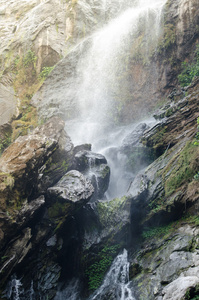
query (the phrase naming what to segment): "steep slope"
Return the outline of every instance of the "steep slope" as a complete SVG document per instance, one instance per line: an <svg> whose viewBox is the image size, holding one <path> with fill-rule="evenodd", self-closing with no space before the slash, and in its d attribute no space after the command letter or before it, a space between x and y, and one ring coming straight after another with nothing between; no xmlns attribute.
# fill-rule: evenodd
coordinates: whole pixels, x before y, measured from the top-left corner
<svg viewBox="0 0 199 300"><path fill-rule="evenodd" d="M129 276L130 282L126 288L130 299L143 300L179 300L198 299L199 271L198 235L199 231L198 206L199 196L199 149L197 121L199 114L199 77L189 79L186 87L186 77L195 72L199 63L199 5L197 0L187 0L167 1L163 10L148 8L142 12L145 1L135 1L118 5L117 0L103 1L62 1L56 0L7 1L1 0L0 23L2 44L0 50L1 59L0 98L1 123L0 132L0 153L6 148L0 158L0 298L13 299L78 299L95 299L94 290L98 289L115 256L121 252L126 254L125 266L128 266L126 250L122 252L123 247L128 248L130 265ZM97 72L87 74L88 68L82 73L88 81L86 86L90 94L83 95L85 89L73 84L82 82L82 77L76 77L82 64L87 67L90 60L86 59L83 64L81 59L90 56L91 42L99 37L100 29L110 18L119 17L124 8L128 11L139 13L140 21L136 29L129 32L128 47L120 52L110 49L111 63L120 62L114 79L106 78L113 98L107 114L110 122L103 133L93 132L100 142L107 147L109 139L122 140L122 146L115 143L106 153L122 169L115 191L122 190L122 179L127 177L129 183L123 197L109 200L104 195L108 187L110 174L116 170L110 170L106 159L103 155L91 152L91 144L74 146L64 128L66 122L78 115L82 106L72 97L78 92L84 101L101 82L101 76L98 71L101 67L101 61L96 60L93 69L98 66ZM99 297L103 300L121 299L121 292L111 284L111 280ZM156 120L151 123L142 123L129 128L127 135L122 125L140 121L141 117L152 112ZM104 126L104 107L107 102L101 101L98 107L98 115L102 116L101 122ZM79 132L90 139L89 125ZM117 45L120 30L119 25L113 36ZM108 135L119 124L116 135ZM151 34L149 29L158 29L158 33ZM104 88L105 101L110 99ZM97 119L92 110L89 118ZM87 102L86 113L93 102ZM118 272L121 283L123 274ZM87 114L79 114L86 120ZM75 136L76 132L72 127L71 133ZM129 281L126 274L125 284ZM156 15L161 10L163 15ZM141 6L136 10L138 2ZM178 82L184 83L182 88ZM184 68L180 65L185 61Z"/></svg>

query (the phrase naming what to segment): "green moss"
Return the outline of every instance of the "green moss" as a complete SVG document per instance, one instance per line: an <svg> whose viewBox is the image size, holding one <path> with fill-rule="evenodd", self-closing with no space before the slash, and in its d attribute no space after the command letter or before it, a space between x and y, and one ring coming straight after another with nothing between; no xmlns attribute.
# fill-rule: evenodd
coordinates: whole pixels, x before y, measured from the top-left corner
<svg viewBox="0 0 199 300"><path fill-rule="evenodd" d="M187 142L186 146L184 148L180 153L179 157L174 157L169 164L165 169L163 174L163 178L165 177L166 181L165 182L165 191L166 197L170 195L174 192L183 184L191 181L196 173L197 169L197 160L196 160L199 154L199 150L196 148L192 142Z"/></svg>
<svg viewBox="0 0 199 300"><path fill-rule="evenodd" d="M108 202L99 202L97 206L100 222L104 225L110 224L109 225L116 223L116 219L115 219L119 210L121 210L124 205L125 205L127 198L125 195L124 197L120 198L116 198Z"/></svg>
<svg viewBox="0 0 199 300"><path fill-rule="evenodd" d="M187 63L186 61L182 63L182 71L178 76L178 78L180 85L184 87L189 85L196 76L199 76L199 43L196 47L195 54L195 58L193 63L191 64Z"/></svg>
<svg viewBox="0 0 199 300"><path fill-rule="evenodd" d="M172 228L172 225L170 224L166 226L161 226L149 228L145 228L143 232L142 233L142 237L145 239L149 239L154 237L159 236L165 235L171 232Z"/></svg>
<svg viewBox="0 0 199 300"><path fill-rule="evenodd" d="M71 205L72 204L66 203L61 203L57 201L52 205L52 206L48 208L48 214L50 219L56 219L61 217L67 215L68 211L69 212Z"/></svg>
<svg viewBox="0 0 199 300"><path fill-rule="evenodd" d="M0 144L0 156L6 147L7 148L11 143L11 133L6 133L3 139L1 139Z"/></svg>
<svg viewBox="0 0 199 300"><path fill-rule="evenodd" d="M174 25L169 23L164 26L164 32L163 36L159 42L157 50L158 53L161 53L169 48L173 45L175 44L176 40L176 36L175 27Z"/></svg>

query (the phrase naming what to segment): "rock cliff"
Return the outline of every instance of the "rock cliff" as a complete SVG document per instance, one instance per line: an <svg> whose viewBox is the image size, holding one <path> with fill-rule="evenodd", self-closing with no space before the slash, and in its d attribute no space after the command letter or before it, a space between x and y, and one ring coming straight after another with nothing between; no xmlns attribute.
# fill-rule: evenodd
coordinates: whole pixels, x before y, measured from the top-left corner
<svg viewBox="0 0 199 300"><path fill-rule="evenodd" d="M198 0L185 0L167 1L159 21L162 26L157 40L152 39L152 44L147 44L146 37L149 31L145 23L141 23L137 36L132 33L125 54L120 52L118 74L114 79L118 84L110 87L114 98L112 110L108 112L111 121L109 126L126 124L136 120L139 124L124 138L120 147L111 148L113 160L124 167L125 175L130 173L130 183L124 196L109 200L105 194L108 188L111 172L107 159L101 154L93 152L89 144L74 146L65 129L65 121L77 116L81 108L75 97L82 79L77 77L80 57L85 56L92 43L93 33L111 18L119 15L123 8L129 8L139 2L132 0L126 5L113 0L107 1L51 0L11 1L0 0L0 35L2 42L0 49L0 202L0 298L13 299L16 295L15 289L20 278L17 291L21 299L56 299L66 289L66 283L74 277L81 281L81 296L84 300L99 287L114 258L124 247L128 248L130 265L129 276L130 282L129 286L137 300L179 300L198 299L199 271L199 219L198 215L199 195L199 150L197 117L199 119L199 78L194 78L189 85L181 87L178 76L182 70L181 62L185 62L187 75L193 71L193 66L199 64L197 46L199 39L199 9ZM138 120L150 112L155 119L153 127ZM116 297L111 290L106 295L112 300ZM147 17L153 25L153 13ZM97 82L98 78L92 78L92 83ZM71 90L73 84L77 87Z"/></svg>

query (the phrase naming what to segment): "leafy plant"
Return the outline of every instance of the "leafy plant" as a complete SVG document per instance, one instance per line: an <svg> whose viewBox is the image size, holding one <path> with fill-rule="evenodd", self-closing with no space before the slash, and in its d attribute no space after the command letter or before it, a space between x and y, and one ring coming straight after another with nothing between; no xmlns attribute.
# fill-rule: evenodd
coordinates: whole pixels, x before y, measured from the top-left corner
<svg viewBox="0 0 199 300"><path fill-rule="evenodd" d="M23 60L23 63L25 67L28 67L30 64L34 64L36 62L37 58L37 57L33 51L29 50L28 51L25 56Z"/></svg>
<svg viewBox="0 0 199 300"><path fill-rule="evenodd" d="M46 79L50 73L51 73L55 66L51 66L53 67L43 67L41 72L39 76L40 79Z"/></svg>
<svg viewBox="0 0 199 300"><path fill-rule="evenodd" d="M197 125L198 133L197 131L195 138L196 138L196 142L195 140L194 145L198 146L199 144L199 118L198 116L197 121L198 127Z"/></svg>
<svg viewBox="0 0 199 300"><path fill-rule="evenodd" d="M199 180L199 170L198 173L195 174L194 177L195 180Z"/></svg>
<svg viewBox="0 0 199 300"><path fill-rule="evenodd" d="M110 266L118 249L120 248L120 245L115 245L113 246L106 246L98 253L96 261L86 270L86 275L88 276L88 280L89 290L95 291L101 284L105 275L105 274Z"/></svg>
<svg viewBox="0 0 199 300"><path fill-rule="evenodd" d="M142 233L142 237L145 239L153 238L153 237L167 234L169 233L172 227L170 223L169 225L165 226L154 227L150 228L145 228L145 229Z"/></svg>
<svg viewBox="0 0 199 300"><path fill-rule="evenodd" d="M182 65L182 69L183 69L182 73L178 75L178 79L181 86L184 87L189 85L196 76L199 76L199 43L196 47L195 56L195 60L192 64L186 63L188 62L183 62Z"/></svg>

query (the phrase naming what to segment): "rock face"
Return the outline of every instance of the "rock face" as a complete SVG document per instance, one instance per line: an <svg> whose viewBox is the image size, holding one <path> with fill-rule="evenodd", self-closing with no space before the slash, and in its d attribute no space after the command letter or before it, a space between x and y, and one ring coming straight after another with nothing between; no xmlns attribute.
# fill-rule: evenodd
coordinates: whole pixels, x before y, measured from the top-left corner
<svg viewBox="0 0 199 300"><path fill-rule="evenodd" d="M120 79L116 78L118 89L114 90L117 101L113 103L116 118L121 122L126 122L131 121L147 114L149 110L153 110L159 99L169 94L177 82L177 76L181 70L181 63L186 59L192 60L195 49L198 38L197 23L198 25L198 9L197 0L185 0L172 3L167 3L163 12L164 25L156 42L153 40L146 45L149 49L148 55L144 52L145 38L147 32L143 28L148 28L153 26L153 19L149 19L149 23L142 27L135 38L133 35L130 45L130 49L127 49L125 55L129 56L129 62L126 66L125 70L118 70L122 75ZM39 114L41 118L49 118L45 110L48 110L51 117L52 113L74 116L78 113L78 107L77 92L68 78L72 76L76 87L80 84L77 77L82 62L76 63L91 46L91 39L87 39L81 45L81 47L77 47L72 51L57 65L51 76L33 98L34 105L39 108ZM64 95L67 95L67 104L61 101ZM118 104L121 100L121 107L118 112ZM56 91L59 86L59 97ZM136 45L133 50L131 46L132 44Z"/></svg>
<svg viewBox="0 0 199 300"><path fill-rule="evenodd" d="M138 298L145 297L148 299L164 300L162 299L184 299L185 295L190 294L187 292L192 290L192 295L194 295L194 289L198 281L198 270L199 256L197 247L198 243L197 235L198 229L193 226L195 225L181 225L176 231L173 227L163 233L160 238L156 232L156 237L150 238L146 242L144 250L140 251L135 260L131 263L130 270L130 275L133 280L135 293ZM175 230L175 234L171 232Z"/></svg>
<svg viewBox="0 0 199 300"><path fill-rule="evenodd" d="M76 171L73 170L65 174L56 185L50 188L48 188L48 193L50 201L54 198L58 198L61 200L60 201L76 203L81 201L85 201L89 199L94 191L94 190L91 184L80 172Z"/></svg>
<svg viewBox="0 0 199 300"><path fill-rule="evenodd" d="M103 155L84 150L85 151L81 151L77 152L74 158L74 168L78 170L83 173L86 177L90 179L95 189L95 192L93 196L92 200L103 198L104 194L107 190L109 185L110 173L110 169L108 165L107 166L107 161L105 157Z"/></svg>
<svg viewBox="0 0 199 300"><path fill-rule="evenodd" d="M39 193L45 185L46 181L50 184L52 184L60 178L67 170L70 167L73 147L69 137L68 138L64 131L64 122L57 118L55 118L39 128L36 128L31 135L18 138L3 154L0 159L1 169L2 191L1 198L5 198L5 191L9 195L15 195L12 200L17 202L16 190L21 192L21 196L18 195L18 199L26 197L34 197L35 194ZM8 182L8 177L10 181L6 186L6 179ZM39 189L38 186L38 180L40 180ZM7 190L8 186L10 190ZM2 201L2 206L4 205Z"/></svg>
<svg viewBox="0 0 199 300"><path fill-rule="evenodd" d="M5 254L6 260L1 262L1 284L3 284L15 266L20 263L32 247L30 240L32 238L31 228L27 227L36 215L40 214L45 203L43 195L36 199L42 192L46 192L49 185L55 183L67 170L72 164L73 161L72 156L73 146L69 138L64 131L64 122L56 117L44 125L34 130L32 134L28 136L20 137L5 150L0 159L1 168L0 181L0 202L1 200L0 224L1 228L0 233L1 245L0 250ZM20 236L16 240L14 235ZM50 163L54 164L52 168ZM6 270L6 276L3 274Z"/></svg>
<svg viewBox="0 0 199 300"><path fill-rule="evenodd" d="M138 253L132 256L132 263L130 269L130 276L132 280L133 289L137 298L141 298L161 300L166 299L184 299L198 295L196 286L199 283L197 274L199 260L198 251L198 232L197 221L198 217L197 212L199 197L198 182L194 175L196 174L199 167L198 163L199 147L194 145L194 139L196 132L196 122L198 115L198 82L197 80L185 90L188 92L186 97L181 95L182 99L173 101L157 114L161 121L151 129L145 133L143 141L149 147L163 149L156 152L162 155L146 168L146 170L137 175L129 190L131 201L131 224L132 236L136 237L140 233L144 239L142 246ZM181 218L183 215L185 223ZM167 144L171 140L168 148Z"/></svg>

